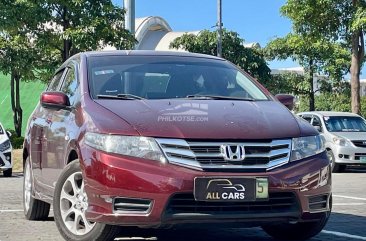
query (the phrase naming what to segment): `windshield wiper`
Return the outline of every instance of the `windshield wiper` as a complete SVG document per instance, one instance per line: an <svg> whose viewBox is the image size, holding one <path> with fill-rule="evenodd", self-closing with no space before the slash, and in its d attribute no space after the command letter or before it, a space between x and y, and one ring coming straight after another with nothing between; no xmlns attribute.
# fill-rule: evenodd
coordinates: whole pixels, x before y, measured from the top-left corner
<svg viewBox="0 0 366 241"><path fill-rule="evenodd" d="M232 100L249 101L255 101L255 99L251 98L236 97L230 96L225 96L207 95L189 95L185 97L187 98L202 99L225 100Z"/></svg>
<svg viewBox="0 0 366 241"><path fill-rule="evenodd" d="M103 99L119 99L132 100L136 99L140 100L144 100L145 98L131 94L119 94L117 95L97 95L98 98Z"/></svg>

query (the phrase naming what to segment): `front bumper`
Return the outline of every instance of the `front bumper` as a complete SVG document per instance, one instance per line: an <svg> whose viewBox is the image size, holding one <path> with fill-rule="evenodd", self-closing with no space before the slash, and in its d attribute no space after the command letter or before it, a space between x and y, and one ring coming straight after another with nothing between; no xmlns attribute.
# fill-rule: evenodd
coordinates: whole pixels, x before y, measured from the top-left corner
<svg viewBox="0 0 366 241"><path fill-rule="evenodd" d="M335 145L329 148L333 149L332 150L335 158L335 163L347 164L351 164L360 165L365 164L366 166L366 148L352 146L346 147Z"/></svg>
<svg viewBox="0 0 366 241"><path fill-rule="evenodd" d="M322 213L330 210L329 201L331 197L331 179L329 163L325 153L320 154L304 160L288 164L268 172L235 173L219 172L203 172L168 164L117 155L109 154L84 146L81 151L81 165L85 180L85 186L88 197L89 206L87 212L87 218L91 221L119 225L149 227L158 227L178 224L201 223L234 223L243 222L258 223L290 221L306 221L320 218ZM241 203L244 207L234 207L225 212L225 207L228 203L223 204L222 207L209 208L210 203L203 203L209 205L202 208L202 203L195 202L193 198L194 178L203 176L230 177L238 176L243 177L267 177L269 182L269 190L270 196L293 195L295 201L285 210L279 210L272 212L265 209L249 207L259 203ZM114 205L116 198L127 199L151 200L151 207L145 212L117 212ZM188 209L185 211L179 208L172 208L172 202L180 195L185 198ZM309 200L317 200L325 197L325 206L312 206ZM264 204L267 208L272 209L269 202Z"/></svg>
<svg viewBox="0 0 366 241"><path fill-rule="evenodd" d="M13 163L12 160L12 154L11 150L8 150L4 152L0 152L0 169L2 170L6 170L12 168Z"/></svg>

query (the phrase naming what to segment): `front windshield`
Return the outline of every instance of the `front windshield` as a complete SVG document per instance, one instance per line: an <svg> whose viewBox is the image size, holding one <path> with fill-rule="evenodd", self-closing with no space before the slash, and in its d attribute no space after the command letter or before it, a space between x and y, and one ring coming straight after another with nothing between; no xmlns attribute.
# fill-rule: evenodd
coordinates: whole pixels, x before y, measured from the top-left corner
<svg viewBox="0 0 366 241"><path fill-rule="evenodd" d="M325 126L329 132L366 132L366 125L365 121L361 118L360 117L340 116L334 116L330 117L324 117Z"/></svg>
<svg viewBox="0 0 366 241"><path fill-rule="evenodd" d="M246 76L233 66L224 61L190 57L162 56L96 56L88 58L88 76L91 95L94 98L126 95L151 99L192 98L206 96L214 96L231 97L239 99L262 100L268 100L267 96Z"/></svg>

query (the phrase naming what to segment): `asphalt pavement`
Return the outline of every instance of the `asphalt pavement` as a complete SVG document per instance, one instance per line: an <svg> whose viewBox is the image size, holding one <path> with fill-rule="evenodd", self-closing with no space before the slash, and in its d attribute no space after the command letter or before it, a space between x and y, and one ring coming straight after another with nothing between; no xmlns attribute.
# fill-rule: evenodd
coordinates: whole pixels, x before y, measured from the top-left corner
<svg viewBox="0 0 366 241"><path fill-rule="evenodd" d="M312 239L312 241L329 240L336 241L345 240L349 241L366 240L366 168L354 168L340 174L333 174L333 211L330 219L324 230L317 236ZM52 241L63 240L58 231L54 222L52 211L48 221L28 221L24 218L22 202L22 185L23 177L21 173L17 173L11 178L4 178L0 173L0 241L10 240L13 241L33 241L46 240ZM216 229L178 230L150 230L126 228L121 228L121 235L115 240L147 240L170 241L185 241L189 240L212 241L220 241L227 240L234 241L238 240L253 241L268 241L273 240L259 228L225 229L220 229L219 224Z"/></svg>

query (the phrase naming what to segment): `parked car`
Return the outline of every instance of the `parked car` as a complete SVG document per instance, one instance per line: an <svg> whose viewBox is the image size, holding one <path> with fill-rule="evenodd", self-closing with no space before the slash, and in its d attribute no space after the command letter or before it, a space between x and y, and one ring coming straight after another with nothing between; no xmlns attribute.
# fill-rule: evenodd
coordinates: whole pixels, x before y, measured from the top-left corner
<svg viewBox="0 0 366 241"><path fill-rule="evenodd" d="M46 91L42 93L39 103L30 117L24 144L24 210L27 220L47 219L51 203L56 224L63 237L68 240L112 240L121 226L133 226L146 228L166 228L182 225L233 227L246 227L261 226L269 234L278 239L307 239L319 233L325 225L331 212L331 186L330 163L318 132L308 123L290 112L279 100L290 100L288 95L275 97L251 77L226 60L212 56L177 52L133 51L113 51L109 52L87 52L73 56L57 70Z"/></svg>
<svg viewBox="0 0 366 241"><path fill-rule="evenodd" d="M328 157L332 164L333 172L342 172L346 169L347 165L366 165L366 120L357 114L342 112L315 111L317 112L305 112L297 114L314 126L325 139L325 145Z"/></svg>
<svg viewBox="0 0 366 241"><path fill-rule="evenodd" d="M0 122L0 169L3 173L4 177L11 177L12 175L12 164L13 166L12 157L12 147L9 138L11 135L11 133L6 131L2 124Z"/></svg>

